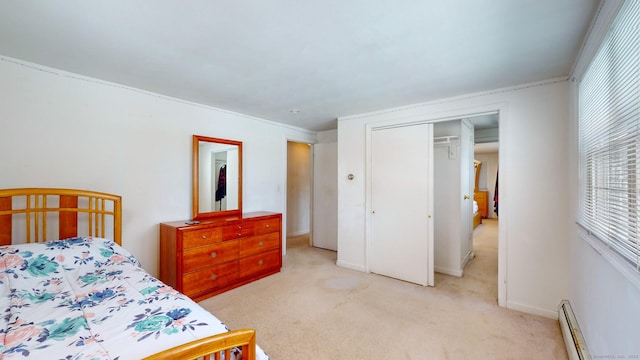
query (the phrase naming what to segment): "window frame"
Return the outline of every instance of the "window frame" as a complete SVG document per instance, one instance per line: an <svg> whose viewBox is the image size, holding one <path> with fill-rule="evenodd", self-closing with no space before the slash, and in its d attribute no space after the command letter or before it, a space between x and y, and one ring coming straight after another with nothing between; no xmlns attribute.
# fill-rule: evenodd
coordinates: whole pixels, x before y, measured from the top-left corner
<svg viewBox="0 0 640 360"><path fill-rule="evenodd" d="M584 119L583 106L585 91L589 94L594 89L583 90L584 79L593 75L599 79L599 88L603 92L597 94L599 100L603 99L611 100L608 96L618 88L619 82L611 86L612 81L621 80L620 70L617 66L620 58L616 51L630 47L640 56L640 41L630 35L627 39L633 39L628 43L619 43L619 34L626 35L633 32L622 27L629 24L623 22L626 16L633 16L631 29L637 33L640 26L640 5L634 2L628 2L619 8L604 36L597 47L594 55L590 60L577 87L578 149L578 176L579 180L578 197L578 235L640 289L640 212L640 121L640 60L631 68L636 70L631 78L632 85L624 90L631 91L620 96L629 96L634 99L634 89L637 94L631 107L636 115L631 118L630 123L637 128L631 140L613 141L605 139L610 133L606 131L595 135L606 143L594 146L591 150L599 146L605 148L613 144L632 149L633 155L626 155L625 161L633 157L634 161L617 162L620 177L624 186L616 190L608 186L600 188L587 181L596 179L598 170L604 170L610 180L617 171L609 167L610 163L587 165L587 161L608 161L621 154L610 148L603 151L605 155L601 158L596 154L585 157L583 126ZM635 240L615 239L610 229L604 229L602 224L608 222L594 216L589 217L587 204L598 205L599 201L598 196L604 193L606 197L605 204L622 204L624 208L633 212L633 219L624 231L635 234ZM602 101L606 106L596 110L608 114L597 117L598 121L602 120L606 122L605 130L619 130L627 121L622 114L610 115L612 109L610 101ZM602 212L622 218L621 212L606 207ZM623 196L630 197L626 200L608 200L616 191ZM628 243L633 246L633 251L626 251L619 243ZM601 71L598 73L589 73L592 71ZM629 171L633 171L633 175L629 176ZM599 207L590 211L599 211Z"/></svg>

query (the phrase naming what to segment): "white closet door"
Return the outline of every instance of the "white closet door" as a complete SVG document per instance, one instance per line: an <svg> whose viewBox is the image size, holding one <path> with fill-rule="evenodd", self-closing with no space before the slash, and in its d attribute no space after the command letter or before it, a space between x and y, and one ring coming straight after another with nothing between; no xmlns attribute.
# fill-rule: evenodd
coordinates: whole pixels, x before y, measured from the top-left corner
<svg viewBox="0 0 640 360"><path fill-rule="evenodd" d="M432 213L432 196L433 192L432 177L433 160L432 151L432 124L426 124L373 130L371 136L371 233L369 259L369 271L422 285L433 285L433 238L432 221L429 217Z"/></svg>

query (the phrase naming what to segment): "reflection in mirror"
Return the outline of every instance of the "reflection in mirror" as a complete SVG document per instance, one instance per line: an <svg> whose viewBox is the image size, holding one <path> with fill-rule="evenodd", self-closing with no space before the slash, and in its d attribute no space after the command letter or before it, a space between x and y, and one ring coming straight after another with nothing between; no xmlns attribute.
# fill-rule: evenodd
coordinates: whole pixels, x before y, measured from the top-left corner
<svg viewBox="0 0 640 360"><path fill-rule="evenodd" d="M194 135L193 140L193 201L194 219L226 215L240 214L242 208L241 199L242 142L237 141L206 137Z"/></svg>

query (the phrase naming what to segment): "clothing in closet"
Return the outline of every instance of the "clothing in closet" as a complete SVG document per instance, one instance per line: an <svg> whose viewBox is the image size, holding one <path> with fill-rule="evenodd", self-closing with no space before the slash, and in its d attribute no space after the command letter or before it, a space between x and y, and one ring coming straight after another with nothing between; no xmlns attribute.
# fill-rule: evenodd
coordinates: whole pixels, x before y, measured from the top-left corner
<svg viewBox="0 0 640 360"><path fill-rule="evenodd" d="M226 165L224 165L220 168L219 173L218 181L217 188L217 189L215 193L215 201L221 201L226 195Z"/></svg>

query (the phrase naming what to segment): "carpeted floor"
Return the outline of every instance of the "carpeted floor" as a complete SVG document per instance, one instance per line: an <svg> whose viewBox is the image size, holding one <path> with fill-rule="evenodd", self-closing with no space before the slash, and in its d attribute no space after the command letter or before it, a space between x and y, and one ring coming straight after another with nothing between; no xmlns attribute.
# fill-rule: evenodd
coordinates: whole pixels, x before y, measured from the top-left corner
<svg viewBox="0 0 640 360"><path fill-rule="evenodd" d="M200 302L199 303L233 328L249 327L256 328L258 344L275 360L304 359L566 359L567 357L557 321L497 307L497 220L487 220L474 231L474 250L476 257L466 266L464 278L436 274L436 287L424 287L373 274L368 274L335 266L336 253L306 246L307 240L291 239L282 272Z"/></svg>

